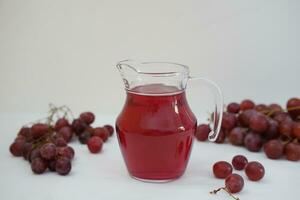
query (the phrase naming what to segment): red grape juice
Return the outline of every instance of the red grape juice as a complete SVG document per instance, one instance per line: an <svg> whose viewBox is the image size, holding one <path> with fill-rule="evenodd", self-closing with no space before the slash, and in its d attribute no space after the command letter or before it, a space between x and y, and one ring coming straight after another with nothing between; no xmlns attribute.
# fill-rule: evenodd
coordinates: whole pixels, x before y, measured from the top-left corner
<svg viewBox="0 0 300 200"><path fill-rule="evenodd" d="M195 132L197 123L194 115L190 109L187 102L185 92L171 86L167 86L160 84L152 84L137 87L127 92L127 97L125 105L116 122L116 129L118 134L119 144L126 164L129 172L134 178L152 181L164 181L176 179L184 173L190 154L193 140L193 136Z"/></svg>

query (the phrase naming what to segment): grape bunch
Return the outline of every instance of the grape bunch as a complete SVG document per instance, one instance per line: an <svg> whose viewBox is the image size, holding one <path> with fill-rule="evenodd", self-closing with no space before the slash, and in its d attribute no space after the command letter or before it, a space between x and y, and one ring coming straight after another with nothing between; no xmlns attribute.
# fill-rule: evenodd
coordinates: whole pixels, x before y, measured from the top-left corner
<svg viewBox="0 0 300 200"><path fill-rule="evenodd" d="M292 98L288 100L285 111L279 104L272 104L268 105L264 104L256 104L252 101L248 99L244 100L239 104L235 102L228 104L226 112L223 113L223 118L220 133L215 143L224 143L226 140L233 145L246 147L250 152L259 152L262 148L269 159L278 159L284 156L287 160L294 161L300 161L300 98ZM210 128L208 124L202 124L197 127L197 130L194 136L200 141L206 141L210 132Z"/></svg>
<svg viewBox="0 0 300 200"><path fill-rule="evenodd" d="M12 144L10 145L9 149L12 155L18 157L22 157L30 163L32 171L36 174L41 174L48 170L51 171L55 171L61 175L67 175L71 170L71 162L75 154L74 149L70 146L67 145L72 141L74 134L78 136L80 142L87 143L90 152L95 153L100 152L102 147L103 141L106 141L108 137L112 135L114 131L113 127L110 125L105 125L104 127L92 128L91 125L95 119L95 115L90 112L81 113L79 118L70 123L72 114L69 108L65 106L57 107L50 105L49 115L46 119L26 125L21 128Z"/></svg>
<svg viewBox="0 0 300 200"><path fill-rule="evenodd" d="M214 190L209 193L214 194L215 194L221 190L224 190L235 199L239 199L231 194L236 193L237 193L241 191L243 189L244 185L244 181L243 177L236 173L233 173L233 168L236 170L245 170L245 173L249 180L253 181L257 181L261 180L264 176L265 174L265 170L263 166L260 162L256 161L248 162L247 158L245 156L241 155L237 155L232 158L231 165L229 162L225 161L220 161L216 162L213 166L213 173L215 177L221 179L225 179L225 187L222 187L216 190Z"/></svg>
<svg viewBox="0 0 300 200"><path fill-rule="evenodd" d="M68 174L71 170L71 161L73 158L75 153L73 148L68 145L73 135L72 130L66 118L60 118L56 123L54 127L49 124L43 123L34 123L31 127L25 126L21 128L17 136L14 141L10 146L10 151L14 156L19 157L23 156L24 159L30 162L31 167L32 171L36 174L40 174L44 173L48 168L50 172L51 171L56 171L59 175L64 175ZM60 125L65 125L60 129L58 129Z"/></svg>

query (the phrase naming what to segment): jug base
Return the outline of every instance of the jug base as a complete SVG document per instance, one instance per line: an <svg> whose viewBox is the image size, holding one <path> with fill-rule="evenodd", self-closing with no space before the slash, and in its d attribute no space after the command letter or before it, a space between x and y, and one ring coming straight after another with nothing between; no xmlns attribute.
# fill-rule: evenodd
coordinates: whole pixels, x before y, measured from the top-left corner
<svg viewBox="0 0 300 200"><path fill-rule="evenodd" d="M132 175L129 176L136 180L148 183L165 183L174 181L178 179L179 177L180 179L180 176L175 178L167 179L147 179L136 177Z"/></svg>

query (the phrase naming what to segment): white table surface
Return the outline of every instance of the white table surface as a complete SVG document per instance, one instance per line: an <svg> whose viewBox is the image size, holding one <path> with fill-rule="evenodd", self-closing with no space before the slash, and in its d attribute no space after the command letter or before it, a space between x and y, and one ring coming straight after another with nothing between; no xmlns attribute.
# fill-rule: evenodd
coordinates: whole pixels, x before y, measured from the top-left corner
<svg viewBox="0 0 300 200"><path fill-rule="evenodd" d="M41 116L37 114L27 114L17 113L15 114L1 113L0 116L1 137L0 142L0 200L31 200L40 199L47 200L62 199L66 200L93 199L120 199L124 200L167 199L212 200L231 199L226 193L221 192L217 195L208 194L210 190L223 186L223 181L213 177L211 168L214 162L221 160L225 160L230 161L233 156L237 154L243 154L247 156L248 160L256 160L261 162L265 167L266 173L264 179L259 182L252 182L248 180L243 172L236 172L245 177L245 185L243 191L236 195L242 200L277 199L299 199L300 173L300 162L297 163L284 160L275 161L267 159L263 153L251 153L244 149L227 144L217 145L217 144L194 142L192 153L189 164L184 176L177 180L172 182L160 184L156 183L146 183L135 180L129 177L118 146L116 134L105 144L102 152L96 155L90 154L86 146L75 142L70 144L75 150L76 156L72 163L72 172L67 176L60 176L52 172L48 172L42 175L35 175L31 172L30 165L22 158L16 158L11 155L8 149L17 132L22 125ZM114 116L98 116L95 124L102 125L105 123L114 123Z"/></svg>

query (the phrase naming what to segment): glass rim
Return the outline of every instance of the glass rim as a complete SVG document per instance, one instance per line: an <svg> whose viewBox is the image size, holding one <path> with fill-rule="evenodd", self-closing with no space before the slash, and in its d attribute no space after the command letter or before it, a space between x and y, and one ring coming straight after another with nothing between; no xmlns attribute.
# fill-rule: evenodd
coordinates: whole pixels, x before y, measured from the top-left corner
<svg viewBox="0 0 300 200"><path fill-rule="evenodd" d="M128 60L123 60L118 62L116 66L120 69L121 65L125 65L133 70L138 74L156 76L174 76L184 74L184 75L188 75L189 73L189 67L185 65L178 63L174 62L160 61L143 61L139 62L135 60L127 59ZM138 69L130 65L130 61L131 62L135 64L147 65L148 64L166 64L173 65L177 67L181 68L181 70L174 71L170 71L154 72L146 72Z"/></svg>

